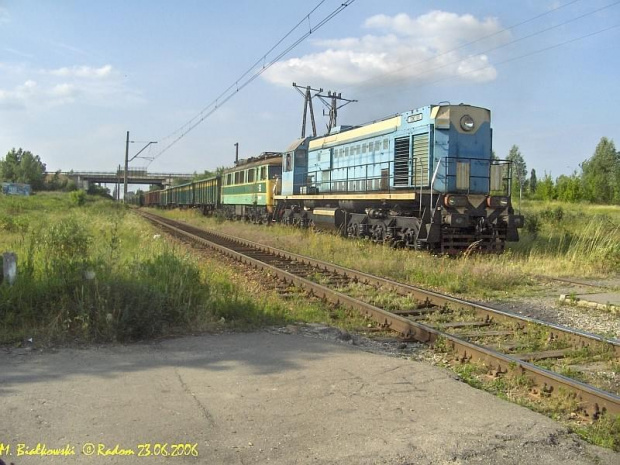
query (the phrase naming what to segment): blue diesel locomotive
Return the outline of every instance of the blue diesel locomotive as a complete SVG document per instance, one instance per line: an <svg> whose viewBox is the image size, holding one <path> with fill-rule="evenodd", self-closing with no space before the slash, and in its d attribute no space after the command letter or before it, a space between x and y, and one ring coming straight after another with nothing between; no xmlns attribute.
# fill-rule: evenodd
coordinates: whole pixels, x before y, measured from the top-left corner
<svg viewBox="0 0 620 465"><path fill-rule="evenodd" d="M254 188L243 184L265 182L264 175L247 172L255 167L251 164L239 163L227 170L223 181L212 185L220 189L217 201L221 210L243 212L244 217L257 221L273 221L302 226L336 230L344 235L390 243L394 246L429 250L435 253L455 254L471 249L487 252L503 252L506 241L518 241L518 228L523 227L523 217L514 213L510 199L511 166L509 162L494 159L492 155L492 133L489 109L462 104L458 105L432 105L406 112L362 126L339 126L324 136L296 140L283 154L270 153L270 166L277 155L281 170L269 171L269 183ZM273 195L255 196L253 205L235 205L237 197L225 191L233 179L244 191L261 192L260 188L273 190ZM153 193L153 198L171 198L170 188L158 195ZM211 207L197 203L193 206L210 212Z"/></svg>
<svg viewBox="0 0 620 465"><path fill-rule="evenodd" d="M282 189L275 198L277 205L276 217L282 222L336 229L349 236L370 238L376 241L388 241L395 245L429 250L439 253L458 253L471 247L490 252L502 252L506 241L518 241L518 228L523 225L523 217L514 213L510 200L511 164L505 161L494 160L492 156L492 134L489 109L460 104L426 106L359 127L336 127L327 136L296 141L283 155Z"/></svg>

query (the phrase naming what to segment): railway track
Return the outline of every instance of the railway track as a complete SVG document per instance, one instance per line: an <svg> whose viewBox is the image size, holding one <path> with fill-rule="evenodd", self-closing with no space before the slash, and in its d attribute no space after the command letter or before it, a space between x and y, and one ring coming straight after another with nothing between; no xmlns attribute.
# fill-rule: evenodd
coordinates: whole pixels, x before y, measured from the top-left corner
<svg viewBox="0 0 620 465"><path fill-rule="evenodd" d="M245 264L267 271L287 285L293 285L329 302L356 310L375 321L382 328L399 333L402 338L434 345L441 344L455 352L455 359L461 362L479 362L487 368L489 375L494 377L517 376L528 378L531 395L543 397L567 396L574 400L578 415L594 420L604 413L620 416L620 397L613 386L606 390L596 386L605 383L593 377L584 382L554 371L554 364L572 359L581 369L579 377L585 379L583 374L608 369L614 373L620 358L620 343L614 340L508 313L486 306L470 302L273 248L242 239L229 237L145 212L139 210L140 214L161 228L176 236L214 249Z"/></svg>

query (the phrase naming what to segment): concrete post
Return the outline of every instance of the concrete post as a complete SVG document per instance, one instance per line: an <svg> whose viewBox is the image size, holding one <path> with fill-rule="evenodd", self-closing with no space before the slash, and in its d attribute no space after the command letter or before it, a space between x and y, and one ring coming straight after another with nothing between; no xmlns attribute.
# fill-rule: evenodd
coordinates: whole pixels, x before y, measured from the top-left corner
<svg viewBox="0 0 620 465"><path fill-rule="evenodd" d="M17 255L11 252L3 253L3 279L7 281L9 285L13 285L16 280L17 276Z"/></svg>

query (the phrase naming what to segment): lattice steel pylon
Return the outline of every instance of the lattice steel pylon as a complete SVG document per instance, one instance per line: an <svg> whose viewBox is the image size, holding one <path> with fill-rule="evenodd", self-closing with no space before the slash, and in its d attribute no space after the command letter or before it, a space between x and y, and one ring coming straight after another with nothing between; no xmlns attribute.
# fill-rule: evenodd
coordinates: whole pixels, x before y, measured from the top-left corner
<svg viewBox="0 0 620 465"><path fill-rule="evenodd" d="M302 125L301 138L305 138L307 121L307 113L309 108L310 112L312 128L313 132L313 137L317 136L316 126L312 102L313 97L323 92L323 89L315 89L310 86L300 86L293 82L293 86L304 98L304 108ZM318 92L313 96L310 92ZM305 92L301 90L301 89L305 89Z"/></svg>
<svg viewBox="0 0 620 465"><path fill-rule="evenodd" d="M337 111L341 108L348 104L353 102L357 102L357 100L347 99L341 97L341 93L333 91L328 91L327 95L321 95L322 90L314 96L319 98L329 110L329 122L327 125L327 133L329 134L333 127L337 126ZM343 105L338 105L337 101L344 101ZM329 98L329 102L325 100Z"/></svg>

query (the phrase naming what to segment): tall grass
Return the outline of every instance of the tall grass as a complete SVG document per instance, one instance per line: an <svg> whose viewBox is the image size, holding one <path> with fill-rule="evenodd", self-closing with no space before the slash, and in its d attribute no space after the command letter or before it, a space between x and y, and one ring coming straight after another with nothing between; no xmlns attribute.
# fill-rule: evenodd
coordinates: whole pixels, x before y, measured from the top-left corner
<svg viewBox="0 0 620 465"><path fill-rule="evenodd" d="M283 320L282 310L274 307L266 311L249 296L245 295L231 279L212 266L203 266L196 257L180 246L171 246L147 224L121 206L111 202L87 197L82 202L64 194L22 199L13 199L0 196L0 251L15 251L18 256L18 279L14 285L0 284L0 343L14 343L28 337L55 341L78 340L121 341L142 339L171 333L214 328L220 320L246 325Z"/></svg>
<svg viewBox="0 0 620 465"><path fill-rule="evenodd" d="M523 202L522 213L526 216L527 227L520 231L521 240L517 243L509 243L506 252L501 255L473 255L458 257L436 257L426 253L409 250L395 250L363 240L349 240L326 233L276 226L267 228L239 223L219 222L202 216L196 210L175 210L157 212L197 225L244 237L294 252L307 255L371 273L472 298L498 298L529 293L541 274L560 277L602 277L617 276L620 269L620 208L552 203Z"/></svg>
<svg viewBox="0 0 620 465"><path fill-rule="evenodd" d="M530 203L523 209L526 216L526 227L522 234L522 240L510 247L523 268L534 272L564 276L604 276L617 274L620 270L620 208L583 205L577 206L557 203Z"/></svg>

